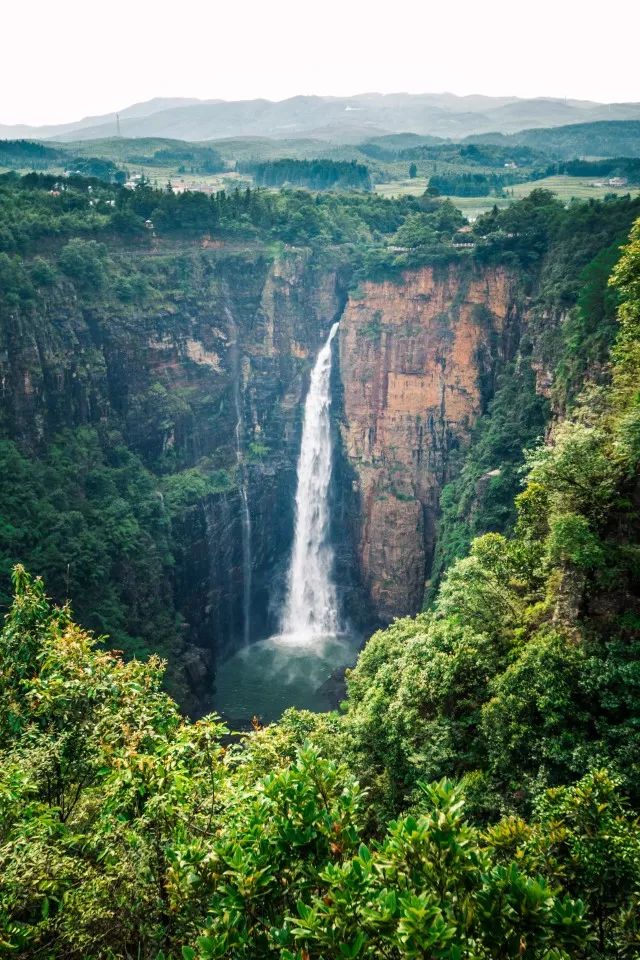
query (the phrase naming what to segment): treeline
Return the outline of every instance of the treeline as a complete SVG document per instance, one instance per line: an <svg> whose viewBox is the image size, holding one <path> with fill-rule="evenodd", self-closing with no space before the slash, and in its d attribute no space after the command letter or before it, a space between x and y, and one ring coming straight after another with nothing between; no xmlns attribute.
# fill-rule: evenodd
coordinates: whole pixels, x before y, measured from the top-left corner
<svg viewBox="0 0 640 960"><path fill-rule="evenodd" d="M0 175L0 252L25 254L36 253L39 246L64 237L81 236L94 239L117 237L136 243L149 243L152 234L203 233L281 240L293 244L352 242L361 245L394 232L410 211L422 209L423 200L413 197L388 200L369 193L321 194L314 196L306 191L271 191L255 189L210 195L188 191L179 194L151 187L148 182L142 182L133 190L99 181L72 176L62 179L53 175L33 173L20 178L15 174Z"/></svg>
<svg viewBox="0 0 640 960"><path fill-rule="evenodd" d="M429 189L441 195L463 197L502 196L505 185L513 183L516 178L492 174L469 173L435 174L429 178Z"/></svg>
<svg viewBox="0 0 640 960"><path fill-rule="evenodd" d="M113 161L104 157L80 157L74 156L64 149L55 149L36 142L24 140L0 140L0 166L12 168L28 168L32 171L44 171L62 167L67 175L97 178L108 183L125 183L127 173Z"/></svg>
<svg viewBox="0 0 640 960"><path fill-rule="evenodd" d="M461 213L451 204L430 196L388 199L366 192L341 193L254 189L209 195L200 192L159 190L144 182L132 190L93 179L70 177L63 181L51 175L33 173L21 178L12 173L0 177L0 251L11 257L32 257L53 242L73 238L147 246L159 237L210 235L229 238L277 240L290 244L317 247L332 244L349 244L358 276L399 276L404 268L427 262L448 262L466 256L482 262L514 263L529 271L542 261L554 237L569 236L574 221L581 218L598 223L603 216L616 218L628 228L640 201L624 198L573 204L569 210L548 191L535 190L521 201L478 218L462 249L454 245L456 231L466 223ZM27 290L17 278L10 289Z"/></svg>
<svg viewBox="0 0 640 960"><path fill-rule="evenodd" d="M238 163L238 171L252 174L258 186L271 187L280 187L287 185L302 187L313 190L371 190L371 179L368 167L355 161L313 160L300 160L285 158L257 163Z"/></svg>
<svg viewBox="0 0 640 960"><path fill-rule="evenodd" d="M544 163L546 159L545 155L528 147L516 145L507 148L491 144L442 144L438 145L422 145L404 149L399 152L399 160L428 160L460 165L480 166L490 168L502 168L507 164L515 164L520 167L530 167Z"/></svg>
<svg viewBox="0 0 640 960"><path fill-rule="evenodd" d="M599 253L616 239L621 243L635 218L640 215L640 197L611 197L600 202L592 200L571 204L568 208L549 190L537 188L521 200L500 210L496 207L479 217L472 226L472 235L478 243L474 255L480 262L507 263L514 264L532 276L539 276L542 283L541 296L548 298L558 297L557 304L560 308L573 301L581 287L580 271Z"/></svg>
<svg viewBox="0 0 640 960"><path fill-rule="evenodd" d="M408 210L402 224L383 246L374 244L364 251L359 276L401 281L403 271L409 267L450 263L455 260L470 260L477 263L511 266L530 284L542 284L539 294L542 300L550 299L559 310L573 305L581 285L580 272L596 256L618 238L621 242L634 219L640 215L640 198L612 196L601 202L593 200L571 204L568 208L550 191L538 188L522 199L502 209L495 208L477 219L469 232L457 233L467 222L452 202L423 197L421 209Z"/></svg>
<svg viewBox="0 0 640 960"><path fill-rule="evenodd" d="M482 143L422 142L415 145L406 146L406 137L389 137L358 144L358 150L373 159L390 162L397 161L424 161L434 164L440 163L457 167L477 166L488 168L502 168L508 163L516 164L520 167L530 167L544 164L549 161L546 155L529 147L516 144L509 147L488 143Z"/></svg>
<svg viewBox="0 0 640 960"><path fill-rule="evenodd" d="M514 134L488 133L472 135L458 143L406 134L375 138L357 145L357 149L365 156L382 162L407 161L423 161L431 164L440 162L457 166L482 166L488 168L502 167L506 163L516 163L518 167L540 168L559 160L569 161L582 156L633 158L640 154L640 120L623 121L601 121L548 128L524 130Z"/></svg>
<svg viewBox="0 0 640 960"><path fill-rule="evenodd" d="M202 173L207 174L221 172L226 169L226 164L218 151L210 147L198 147L189 145L182 147L166 147L156 150L151 155L143 155L131 154L128 158L128 162L153 166L160 166L177 165L178 172Z"/></svg>
<svg viewBox="0 0 640 960"><path fill-rule="evenodd" d="M27 166L34 170L45 169L55 163L59 163L66 155L62 150L51 148L37 142L26 140L0 140L0 166L12 167L16 166L21 167Z"/></svg>
<svg viewBox="0 0 640 960"><path fill-rule="evenodd" d="M640 184L640 158L615 158L592 161L578 159L548 164L527 170L517 169L501 174L484 173L456 172L453 168L450 172L434 173L429 180L429 186L445 196L503 196L505 189L517 183L531 182L555 175L564 175L578 177L594 177L621 178L632 184Z"/></svg>
<svg viewBox="0 0 640 960"><path fill-rule="evenodd" d="M640 155L640 120L617 120L615 121L598 121L547 128L535 128L511 134L492 133L473 135L465 139L467 143L483 144L490 143L509 149L519 146L525 146L543 153L548 157L568 160L582 156L617 157L632 157Z"/></svg>
<svg viewBox="0 0 640 960"><path fill-rule="evenodd" d="M640 158L634 157L620 157L593 161L577 159L557 164L552 171L573 176L618 177L624 178L634 184L640 183Z"/></svg>
<svg viewBox="0 0 640 960"><path fill-rule="evenodd" d="M65 161L65 172L67 176L85 177L98 179L107 183L124 184L127 178L126 171L118 167L114 161L105 158L95 157L77 157Z"/></svg>

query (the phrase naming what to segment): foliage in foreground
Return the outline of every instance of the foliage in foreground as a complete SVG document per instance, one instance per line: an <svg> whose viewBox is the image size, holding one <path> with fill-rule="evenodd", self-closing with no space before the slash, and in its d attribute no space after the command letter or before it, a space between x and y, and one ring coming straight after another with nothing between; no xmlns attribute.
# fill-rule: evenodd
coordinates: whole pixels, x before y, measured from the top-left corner
<svg viewBox="0 0 640 960"><path fill-rule="evenodd" d="M416 810L373 836L363 828L366 796L342 764L321 758L309 744L295 750L292 759L276 728L253 734L249 746L225 750L220 741L225 729L212 717L192 724L182 720L173 702L160 691L161 663L128 662L96 648L93 640L72 622L68 610L50 606L41 582L16 569L16 594L0 642L0 944L9 956L81 957L292 958L404 957L475 958L562 958L583 956L596 943L604 947L615 929L618 956L632 956L637 917L633 891L640 878L640 846L633 815L606 773L592 773L577 786L546 794L531 824L508 818L485 832L465 820L462 791L445 780L424 789Z"/></svg>

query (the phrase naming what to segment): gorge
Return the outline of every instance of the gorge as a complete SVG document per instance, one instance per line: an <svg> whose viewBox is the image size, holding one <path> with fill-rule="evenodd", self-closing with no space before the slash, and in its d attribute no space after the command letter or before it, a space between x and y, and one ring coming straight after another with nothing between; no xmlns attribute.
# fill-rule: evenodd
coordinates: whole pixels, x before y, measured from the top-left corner
<svg viewBox="0 0 640 960"><path fill-rule="evenodd" d="M165 499L176 496L174 484L202 479L204 493L181 492L170 518L175 565L167 583L186 628L183 651L176 657L189 672L188 685L201 699L211 682L211 644L223 659L238 645L278 634L293 534L296 470L310 366L331 326L342 317L332 388L336 398L333 428L337 459L331 493L331 532L340 602L348 618L364 629L419 609L433 543L439 493L448 475L448 454L466 441L510 349L509 319L514 313L512 282L503 272L488 271L471 278L454 269L438 279L430 268L407 272L401 282L367 283L355 297L346 291L340 265L319 268L305 252L288 251L269 263L261 254L203 250L161 262L169 280L160 308L128 309L117 318L96 303L87 305L58 291L43 314L20 318L21 337L5 327L5 394L15 436L36 452L61 430L83 427L102 431L117 422L129 446L166 485ZM290 622L308 608L309 567L299 558L291 585ZM177 271L185 271L190 289L186 296L174 287ZM326 596L317 598L320 607L331 610L335 602ZM218 488L206 490L206 477L213 475Z"/></svg>
<svg viewBox="0 0 640 960"><path fill-rule="evenodd" d="M354 511L347 548L355 554L360 581L357 600L369 606L368 627L419 611L434 551L439 498L446 481L453 475L452 454L468 442L473 425L491 395L495 378L516 348L519 322L516 277L503 269L471 272L453 268L439 272L426 268L405 273L399 282L368 283L347 298L339 323L335 322L312 370L304 407L296 497L295 524L280 633L232 656L217 672L215 704L224 716L239 716L232 703L243 704L245 725L252 699L255 713L267 719L278 719L269 708L274 688L290 691L277 703L302 707L331 705L317 692L323 681L351 659L354 644L339 640L338 594L332 581L334 524L330 521L331 500L345 496L345 491L330 492L332 457L329 414L331 403L331 344L335 335L339 340L336 392L342 396L338 450L350 475Z"/></svg>
<svg viewBox="0 0 640 960"><path fill-rule="evenodd" d="M486 221L487 240L478 231L475 250L460 256L450 245L423 260L382 269L364 264L361 251L346 243L270 243L260 237L165 235L133 242L124 236L104 244L71 238L56 261L44 249L30 260L33 293L17 278L0 311L0 351L3 494L9 522L1 545L5 573L18 558L38 567L55 599L70 597L80 619L129 654L159 653L169 660L168 683L186 710L199 715L214 705L214 673L238 648L280 635L294 531L294 508L304 408L313 366L329 336L334 337L335 361L327 377L333 462L328 517L316 517L331 546L337 607L356 636L420 610L442 543L455 556L465 552L470 537L462 530L487 513L482 503L499 502L493 529L507 526L524 448L543 432L558 374L564 333L579 291L574 277L628 228L638 202L624 200L563 212L542 190L536 200L510 210ZM518 397L495 453L470 481L465 471L498 421L490 411L517 382ZM457 476L468 484L464 509L441 529L441 499ZM555 217L576 239L571 255L548 225ZM390 201L368 200L377 217L399 215ZM442 216L437 206L434 213L401 213L409 218ZM524 396L534 414L519 416ZM299 581L290 595L303 598Z"/></svg>

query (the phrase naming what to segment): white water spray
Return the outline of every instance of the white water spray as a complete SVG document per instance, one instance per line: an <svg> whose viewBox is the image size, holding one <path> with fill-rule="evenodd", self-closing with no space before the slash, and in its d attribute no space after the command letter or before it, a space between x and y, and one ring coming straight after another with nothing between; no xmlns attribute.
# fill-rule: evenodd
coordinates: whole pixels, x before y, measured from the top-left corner
<svg viewBox="0 0 640 960"><path fill-rule="evenodd" d="M333 551L328 539L330 522L329 495L332 466L332 448L330 423L332 344L339 325L335 322L319 354L311 375L310 385L305 404L300 455L298 460L294 542L288 576L288 588L282 623L282 641L294 644L310 643L317 637L338 634L339 622L336 590L332 579Z"/></svg>

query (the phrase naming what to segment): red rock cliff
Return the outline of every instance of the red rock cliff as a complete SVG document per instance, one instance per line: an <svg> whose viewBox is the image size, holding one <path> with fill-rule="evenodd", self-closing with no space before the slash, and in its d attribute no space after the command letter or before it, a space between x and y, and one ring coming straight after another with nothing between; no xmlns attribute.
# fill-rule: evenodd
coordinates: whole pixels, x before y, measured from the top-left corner
<svg viewBox="0 0 640 960"><path fill-rule="evenodd" d="M344 394L343 438L346 455L354 471L360 499L359 552L362 578L370 593L375 613L382 620L416 611L420 607L434 544L434 531L440 492L451 473L451 452L468 440L471 428L489 394L495 371L507 351L509 322L514 311L514 282L504 270L491 268L473 273L453 267L443 272L427 267L404 273L402 283L366 282L347 304L340 328L340 363Z"/></svg>

